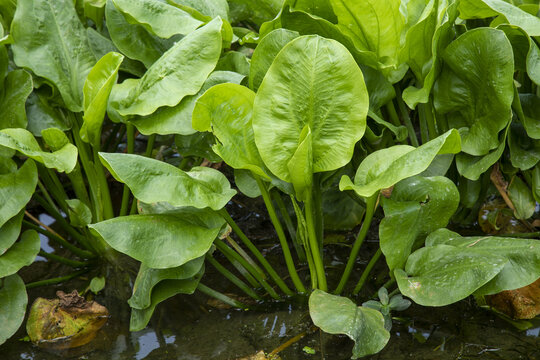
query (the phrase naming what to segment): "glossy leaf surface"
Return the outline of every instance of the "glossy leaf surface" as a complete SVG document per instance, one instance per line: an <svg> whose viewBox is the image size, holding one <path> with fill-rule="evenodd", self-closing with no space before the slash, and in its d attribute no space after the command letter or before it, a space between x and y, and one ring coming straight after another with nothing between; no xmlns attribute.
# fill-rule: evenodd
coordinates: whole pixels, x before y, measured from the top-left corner
<svg viewBox="0 0 540 360"><path fill-rule="evenodd" d="M0 279L0 320L3 325L0 328L0 346L8 339L17 331L23 322L28 300L25 285L23 281L19 276L15 274L4 279Z"/></svg>
<svg viewBox="0 0 540 360"><path fill-rule="evenodd" d="M57 87L68 109L77 112L83 110L83 86L87 75L96 61L87 41L86 32L77 15L72 0L22 0L18 2L11 30L13 41L12 48L15 62L18 66L30 69L37 75L49 80Z"/></svg>
<svg viewBox="0 0 540 360"><path fill-rule="evenodd" d="M224 223L220 216L210 211L190 213L186 211L182 213L169 214L135 215L118 217L88 226L94 230L113 248L143 263L147 266L156 269L165 269L179 266L204 255L210 248ZM122 231L118 232L119 227Z"/></svg>
<svg viewBox="0 0 540 360"><path fill-rule="evenodd" d="M72 143L66 143L63 147L56 151L52 152L43 151L34 137L29 131L19 128L14 128L12 129L8 129L0 130L0 145L16 150L29 157L43 164L47 167L56 169L60 172L65 172L70 173L74 168L77 162L78 150Z"/></svg>
<svg viewBox="0 0 540 360"><path fill-rule="evenodd" d="M314 324L319 327L325 332L331 334L345 334L355 342L353 350L353 359L354 359L379 352L386 344L390 338L390 334L384 327L384 318L380 312L371 308L360 306L356 306L352 301L347 298L329 294L319 290L315 290L311 295L309 299L309 312Z"/></svg>
<svg viewBox="0 0 540 360"><path fill-rule="evenodd" d="M38 179L37 169L35 163L31 160L27 160L20 169L15 172L6 174L0 175L0 226L2 226L21 211L30 200L35 190Z"/></svg>
<svg viewBox="0 0 540 360"><path fill-rule="evenodd" d="M179 41L152 65L141 79L136 81L127 98L122 101L118 110L121 115L149 115L162 106L176 106L185 96L197 94L207 77L215 67L221 53L221 33L222 21L218 18L197 30L191 33Z"/></svg>
<svg viewBox="0 0 540 360"><path fill-rule="evenodd" d="M33 230L28 230L23 233L19 242L17 242L12 246L4 254L0 256L0 278L2 278L14 274L23 267L32 264L40 249L40 244L41 244L39 236L37 232Z"/></svg>
<svg viewBox="0 0 540 360"><path fill-rule="evenodd" d="M417 148L406 145L397 145L374 152L367 156L358 168L355 176L354 183L346 176L342 177L340 184L340 190L354 190L359 196L366 197L372 196L378 191L389 187L404 179L418 174L424 171L438 154L458 153L460 150L460 137L457 131L453 129Z"/></svg>
<svg viewBox="0 0 540 360"><path fill-rule="evenodd" d="M290 42L279 53L267 73L255 98L253 118L253 126L256 143L263 161L273 174L285 181L290 181L289 164L299 146L301 134L306 126L310 128L312 139L313 173L334 170L346 164L352 156L354 145L364 134L368 104L368 96L361 71L348 51L338 42L317 36L302 36ZM274 146L279 143L279 147Z"/></svg>
<svg viewBox="0 0 540 360"><path fill-rule="evenodd" d="M161 161L152 159L137 155L113 153L99 153L103 163L117 180L126 184L131 190L136 198L144 202L149 203L164 201L176 206L192 206L198 208L210 207L215 210L223 208L236 192L230 188L230 184L225 176L217 170L206 167L193 167L190 172L185 172L174 166ZM137 171L133 171L136 167Z"/></svg>

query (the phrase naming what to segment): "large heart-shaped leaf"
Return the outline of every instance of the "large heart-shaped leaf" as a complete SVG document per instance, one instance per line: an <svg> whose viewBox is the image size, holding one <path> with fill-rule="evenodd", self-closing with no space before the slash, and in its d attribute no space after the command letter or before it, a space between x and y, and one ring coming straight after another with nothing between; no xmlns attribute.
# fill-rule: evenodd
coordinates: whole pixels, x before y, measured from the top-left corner
<svg viewBox="0 0 540 360"><path fill-rule="evenodd" d="M386 217L381 221L379 229L380 246L391 272L397 268L403 268L407 259L414 247L422 243L426 236L438 228L445 227L459 205L459 193L452 181L444 177L437 177L425 178L417 176L399 182L393 189L391 199L384 198L382 203Z"/></svg>
<svg viewBox="0 0 540 360"><path fill-rule="evenodd" d="M142 263L133 287L133 293L128 302L131 307L137 309L144 309L150 306L152 302L151 299L152 291L157 284L164 280L183 280L188 279L196 275L201 269L204 263L204 256L190 261L178 267L165 269L153 269Z"/></svg>
<svg viewBox="0 0 540 360"><path fill-rule="evenodd" d="M352 360L368 355L377 353L383 349L390 337L389 332L385 329L383 315L378 311L374 309L362 306L357 306L352 301L347 298L329 294L319 290L315 290L311 295L309 299L309 312L314 324L319 327L325 332L332 334L345 334L355 342Z"/></svg>
<svg viewBox="0 0 540 360"><path fill-rule="evenodd" d="M80 130L80 135L82 140L88 142L98 149L101 139L101 128L103 123L109 97L112 87L116 83L120 66L125 56L118 53L112 52L102 57L96 64L89 73L83 88L84 98L84 114L83 119L84 121Z"/></svg>
<svg viewBox="0 0 540 360"><path fill-rule="evenodd" d="M434 246L421 248L409 256L405 270L397 269L394 272L401 293L421 305L428 306L444 306L459 301L470 295L494 278L504 267L508 263L508 259L502 256L483 251L475 251L447 245L438 245Z"/></svg>
<svg viewBox="0 0 540 360"><path fill-rule="evenodd" d="M56 151L52 152L43 151L34 136L27 130L19 128L8 129L0 130L0 145L16 150L29 157L43 164L49 168L53 168L61 172L71 173L77 163L78 150L74 145L69 142Z"/></svg>
<svg viewBox="0 0 540 360"><path fill-rule="evenodd" d="M444 134L428 142L417 148L406 145L397 145L374 152L366 157L358 168L353 183L348 176L342 176L340 183L340 190L354 190L359 196L366 197L370 197L378 191L389 187L404 179L421 173L426 170L437 154L459 153L460 149L460 137L457 130L453 129Z"/></svg>
<svg viewBox="0 0 540 360"><path fill-rule="evenodd" d="M0 328L0 346L8 339L17 331L23 322L28 300L24 281L16 274L0 280L0 321L2 325Z"/></svg>
<svg viewBox="0 0 540 360"><path fill-rule="evenodd" d="M255 143L252 125L252 112L255 93L246 87L234 84L221 84L211 88L199 98L194 109L192 122L194 130L201 131L211 131L220 141L213 146L214 152L219 156L230 166L236 169L248 169L261 176L267 177L263 171L264 165Z"/></svg>
<svg viewBox="0 0 540 360"><path fill-rule="evenodd" d="M40 244L41 244L39 236L37 232L33 230L28 230L23 233L19 242L17 242L12 246L4 254L0 256L0 278L14 274L23 267L32 264L40 249Z"/></svg>
<svg viewBox="0 0 540 360"><path fill-rule="evenodd" d="M36 90L30 94L26 102L26 112L28 123L26 128L35 136L37 137L41 136L41 131L53 127L57 128L63 131L69 130L71 126L68 122L64 114L57 108L51 105L48 100L47 97L37 90Z"/></svg>
<svg viewBox="0 0 540 360"><path fill-rule="evenodd" d="M498 133L505 128L511 119L512 114L511 107L514 94L513 86L514 60L512 47L503 31L490 28L478 28L466 32L447 47L443 54L444 64L443 69L435 85L434 92L434 105L438 113L446 116L450 127L459 129L462 137L462 150L471 155L484 155L499 145Z"/></svg>
<svg viewBox="0 0 540 360"><path fill-rule="evenodd" d="M523 123L529 137L538 140L540 139L540 97L533 94L519 94L521 104L524 116Z"/></svg>
<svg viewBox="0 0 540 360"><path fill-rule="evenodd" d="M211 211L203 211L191 212L187 211L170 214L137 215L118 217L88 226L97 232L111 247L140 261L150 268L163 269L177 267L204 255L210 248L214 240L219 233L224 221L220 216ZM122 229L121 233L117 229Z"/></svg>
<svg viewBox="0 0 540 360"><path fill-rule="evenodd" d="M222 42L221 34L222 20L217 18L206 25L188 35L180 40L152 65L140 80L136 80L127 97L121 102L118 111L122 116L131 115L149 115L161 106L176 106L186 95L194 95L199 91L207 77L215 67L220 55Z"/></svg>
<svg viewBox="0 0 540 360"><path fill-rule="evenodd" d="M86 31L75 10L72 0L22 0L17 2L17 9L11 26L12 48L15 62L18 66L30 69L37 75L51 81L58 89L67 108L72 111L78 112L83 110L83 88L86 77L96 61L87 41Z"/></svg>
<svg viewBox="0 0 540 360"><path fill-rule="evenodd" d="M35 163L31 160L27 160L18 171L11 173L0 175L0 226L2 226L21 211L30 200L35 190L38 179L37 169Z"/></svg>
<svg viewBox="0 0 540 360"><path fill-rule="evenodd" d="M540 160L540 140L528 138L526 130L522 124L514 121L510 126L510 130L508 134L508 145L510 152L510 159L513 166L522 170L527 170L535 166Z"/></svg>
<svg viewBox="0 0 540 360"><path fill-rule="evenodd" d="M426 246L435 246L441 244L449 245L466 250L477 250L507 258L508 261L500 273L489 282L476 291L476 294L483 295L493 294L506 290L511 290L523 287L530 284L540 277L540 241L533 239L513 238L490 236L463 237L456 233L445 229L439 229L428 236L426 240Z"/></svg>
<svg viewBox="0 0 540 360"><path fill-rule="evenodd" d="M147 203L151 203L164 201L176 206L192 206L198 208L210 207L215 210L222 209L237 192L231 188L227 178L217 170L206 167L194 167L189 172L185 172L165 162L137 155L114 153L99 153L103 163L117 180L124 183L129 187L136 198Z"/></svg>
<svg viewBox="0 0 540 360"><path fill-rule="evenodd" d="M192 114L198 99L209 89L215 85L223 83L229 83L240 84L245 77L235 72L225 71L215 71L210 74L197 94L184 97L177 106L169 107L163 107L158 109L153 113L147 116L131 119L131 121L141 133L146 135L155 134L165 135L172 134L190 135L196 133L192 126ZM183 152L179 152L184 156L187 155Z"/></svg>
<svg viewBox="0 0 540 360"><path fill-rule="evenodd" d="M285 181L291 181L289 165L299 146L302 133L307 125L311 133L312 139L313 172L331 171L344 166L351 159L355 143L361 138L365 130L368 105L368 96L361 71L350 54L344 46L335 41L316 36L302 36L290 42L278 54L267 73L260 87L255 99L253 114L253 127L256 143L263 161L273 174Z"/></svg>
<svg viewBox="0 0 540 360"><path fill-rule="evenodd" d="M169 38L176 34L187 34L193 31L203 24L203 23L179 8L157 0L113 0L114 6L123 13L129 23L134 24L139 24L152 33L162 38Z"/></svg>
<svg viewBox="0 0 540 360"><path fill-rule="evenodd" d="M130 322L130 331L138 331L144 329L148 323L157 305L161 302L177 294L192 294L197 288L204 272L204 266L196 276L189 279L179 280L165 280L161 282L153 289L151 299L151 305L143 309L132 308Z"/></svg>

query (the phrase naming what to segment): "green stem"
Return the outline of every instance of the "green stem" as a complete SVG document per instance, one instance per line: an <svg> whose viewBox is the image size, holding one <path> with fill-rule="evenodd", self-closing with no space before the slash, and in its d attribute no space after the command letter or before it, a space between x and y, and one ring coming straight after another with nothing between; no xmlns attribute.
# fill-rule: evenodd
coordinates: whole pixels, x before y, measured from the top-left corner
<svg viewBox="0 0 540 360"><path fill-rule="evenodd" d="M301 262L305 262L307 261L305 253L301 243L298 241L295 227L281 196L279 192L275 191L271 191L271 194L277 206L285 224L290 235L298 257Z"/></svg>
<svg viewBox="0 0 540 360"><path fill-rule="evenodd" d="M431 139L437 138L438 134L437 125L433 110L433 106L431 98L425 105L426 118L428 126L428 130L430 138Z"/></svg>
<svg viewBox="0 0 540 360"><path fill-rule="evenodd" d="M317 275L317 285L320 290L327 291L326 277L323 260L321 255L320 242L317 238L314 220L313 217L312 195L310 191L308 198L305 202L306 223L308 234L308 242L311 254L312 254L314 266L315 266L315 272Z"/></svg>
<svg viewBox="0 0 540 360"><path fill-rule="evenodd" d="M71 226L60 214L60 213L51 207L49 205L45 200L38 195L34 193L34 198L44 209L50 215L57 221L58 225L62 227L67 233L81 245L91 251L95 250L88 243L86 238Z"/></svg>
<svg viewBox="0 0 540 360"><path fill-rule="evenodd" d="M91 205L90 199L88 193L84 179L82 175L80 164L78 162L72 172L67 175L71 182L75 193L76 197L86 205L94 212L95 210ZM94 219L96 214L93 213Z"/></svg>
<svg viewBox="0 0 540 360"><path fill-rule="evenodd" d="M240 279L228 270L216 260L209 254L207 253L206 258L214 267L218 271L230 281L245 293L254 299L259 300L263 299L257 294L246 284Z"/></svg>
<svg viewBox="0 0 540 360"><path fill-rule="evenodd" d="M225 251L225 252L218 249L225 257L237 270L251 285L254 288L258 288L261 286L260 285L256 279L237 261L232 257L230 253Z"/></svg>
<svg viewBox="0 0 540 360"><path fill-rule="evenodd" d="M251 252L263 266L273 280L283 292L287 295L292 296L293 292L291 291L269 263L260 252L257 248L247 237L239 227L234 221L227 211L224 208L219 211L220 215L224 218L243 243Z"/></svg>
<svg viewBox="0 0 540 360"><path fill-rule="evenodd" d="M146 158L147 157L151 157L154 146L156 135L157 134L153 134L148 137L147 145L145 153Z"/></svg>
<svg viewBox="0 0 540 360"><path fill-rule="evenodd" d="M396 86L395 88L396 92L396 97L399 109L406 127L408 131L409 138L412 146L418 147L419 145L415 130L409 115L409 112L402 98L400 89Z"/></svg>
<svg viewBox="0 0 540 360"><path fill-rule="evenodd" d="M115 140L122 125L122 123L116 123L114 126L103 147L104 151L110 152L110 147L113 142L113 140ZM114 152L115 148L113 151Z"/></svg>
<svg viewBox="0 0 540 360"><path fill-rule="evenodd" d="M37 287L44 286L52 285L62 283L69 280L88 272L88 270L87 269L83 269L68 275L60 277L43 280L26 284L26 289L29 289Z"/></svg>
<svg viewBox="0 0 540 360"><path fill-rule="evenodd" d="M420 104L418 105L418 109L420 128L421 140L423 144L424 144L429 141L429 136L427 123L427 119L425 109L424 104Z"/></svg>
<svg viewBox="0 0 540 360"><path fill-rule="evenodd" d="M94 254L86 250L80 249L73 245L63 238L56 234L49 232L49 231L31 223L23 219L23 223L26 227L36 231L46 236L51 240L57 243L63 247L67 249L78 256L82 258L95 258Z"/></svg>
<svg viewBox="0 0 540 360"><path fill-rule="evenodd" d="M337 295L341 294L350 276L357 258L359 251L364 240L371 225L373 215L375 211L378 195L378 193L366 199L366 211L364 219L360 230L356 239L354 243L343 274L339 283L334 293Z"/></svg>
<svg viewBox="0 0 540 360"><path fill-rule="evenodd" d="M359 293L366 281L371 271L379 259L381 257L382 253L381 249L379 248L367 265L362 274L359 281L353 291L354 296L355 295Z"/></svg>
<svg viewBox="0 0 540 360"><path fill-rule="evenodd" d="M46 188L38 178L38 186L40 189L45 199L48 203L55 211L59 212L59 211L57 207Z"/></svg>
<svg viewBox="0 0 540 360"><path fill-rule="evenodd" d="M197 286L198 290L205 294L233 307L244 309L248 309L248 307L244 304L225 295L208 287L201 283Z"/></svg>
<svg viewBox="0 0 540 360"><path fill-rule="evenodd" d="M270 296L277 300L281 299L280 298L273 288L267 283L257 270L237 253L220 240L216 239L214 243L219 250L224 253L228 255L238 262L256 279L267 292Z"/></svg>
<svg viewBox="0 0 540 360"><path fill-rule="evenodd" d="M262 278L266 280L267 279L266 275L263 271L248 254L244 251L239 244L234 241L230 236L227 236L226 239L230 246L241 256L259 273Z"/></svg>
<svg viewBox="0 0 540 360"><path fill-rule="evenodd" d="M392 100L385 105L385 107L392 123L393 124L398 127L402 125L400 122L398 115L395 108Z"/></svg>
<svg viewBox="0 0 540 360"><path fill-rule="evenodd" d="M99 158L98 151L94 147L93 151L94 157L94 165L98 180L98 190L101 196L103 204L103 212L104 220L110 219L114 218L114 214L112 202L110 194L109 187L105 173L104 168Z"/></svg>
<svg viewBox="0 0 540 360"><path fill-rule="evenodd" d="M124 183L120 211L119 216L123 216L127 215L129 207L129 202L131 194L129 187ZM127 154L134 154L134 125L128 122L126 125L127 131Z"/></svg>
<svg viewBox="0 0 540 360"><path fill-rule="evenodd" d="M266 186L258 175L252 174L256 180L260 190L269 215L272 223L277 233L284 256L287 268L293 282L298 292L302 293L306 292L305 288L301 281L295 268L294 263L286 237L281 224L278 219L267 188Z"/></svg>
<svg viewBox="0 0 540 360"><path fill-rule="evenodd" d="M39 255L52 261L60 263L68 266L77 268L84 267L90 265L88 264L90 263L77 261L66 258L53 254L48 253L42 250L40 250Z"/></svg>

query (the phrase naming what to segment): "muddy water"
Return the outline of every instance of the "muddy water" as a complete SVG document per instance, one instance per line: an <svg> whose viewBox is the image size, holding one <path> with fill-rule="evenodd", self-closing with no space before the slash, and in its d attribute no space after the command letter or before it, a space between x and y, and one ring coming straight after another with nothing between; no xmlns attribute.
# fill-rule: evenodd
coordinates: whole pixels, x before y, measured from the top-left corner
<svg viewBox="0 0 540 360"><path fill-rule="evenodd" d="M15 360L22 359L47 360L67 359L112 360L232 360L255 353L260 350L270 352L294 336L305 333L303 338L279 354L284 360L311 359L342 360L350 358L353 343L347 337L326 335L312 329L304 299L296 299L288 303L265 303L250 311L214 308L208 304L208 298L198 292L191 296L177 296L159 305L149 325L144 331L129 333L129 308L125 301L129 294L129 273L108 269L106 276L108 283L107 290L95 299L107 307L112 317L93 342L80 348L58 353L42 350L20 339L25 336L24 328L6 344L0 346L0 360ZM450 306L438 308L413 307L395 315L400 318L394 320L391 341L381 353L368 358L389 360L412 359L422 360L435 359L529 359L540 360L540 323L525 331L517 331L513 326L489 312L478 307L471 298ZM264 252L273 264L280 262L282 258L278 248L270 246L274 241L265 229L267 220L252 209L246 209L241 213L235 214L250 237L263 248L272 249ZM336 283L342 261L350 249L342 245L337 244L327 246L326 258L329 269L329 283ZM23 271L21 275L28 281L67 271L66 268L40 261ZM57 289L67 291L85 288L84 278L59 286L33 289L29 292L30 302L38 296L52 297ZM224 292L236 292L209 265L203 283ZM385 274L382 266L376 269L363 297L356 300L359 304L385 280ZM368 235L367 253L372 253L376 247L376 231ZM355 274L359 275L369 258L360 256ZM306 346L316 351L310 355L303 350ZM61 251L51 246L48 251ZM346 238L353 234L341 234ZM94 275L88 274L87 280Z"/></svg>

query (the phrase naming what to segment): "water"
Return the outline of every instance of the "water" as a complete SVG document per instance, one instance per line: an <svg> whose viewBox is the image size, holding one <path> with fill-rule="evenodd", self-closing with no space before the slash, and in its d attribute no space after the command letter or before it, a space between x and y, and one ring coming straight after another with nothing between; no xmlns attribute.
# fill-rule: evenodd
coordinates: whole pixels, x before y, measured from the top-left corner
<svg viewBox="0 0 540 360"><path fill-rule="evenodd" d="M254 354L261 350L269 353L296 335L306 333L303 338L280 353L283 360L309 359L341 360L350 358L353 344L346 336L330 336L314 329L303 301L288 303L271 303L251 311L212 308L203 294L197 292L192 296L177 296L159 305L147 329L139 332L129 332L129 308L125 301L129 294L129 286L126 282L125 273L108 269L106 291L95 299L108 308L112 316L93 342L80 348L62 352L53 352L40 349L28 342L18 340L25 336L24 325L18 334L0 348L0 360L55 360L59 359L120 360L231 360ZM406 311L395 314L391 338L384 351L367 359L391 360L410 359L420 360L441 359L540 359L540 323L522 333L489 311L480 308L470 298L449 307L427 308L414 305ZM273 241L266 231L262 230L261 219L256 212L248 209L250 215L245 217L242 226L253 240L261 244L268 243L266 254L272 264L280 263L282 258L278 248L270 246ZM69 271L65 266L41 261L21 271L21 275L27 282ZM85 279L80 279L58 286L32 289L29 293L30 303L38 296L52 298L56 290L83 289L93 274ZM327 246L326 260L338 268L343 264L343 255L348 253L348 248L337 244ZM235 288L227 287L221 276L208 265L204 283L225 292L234 292ZM372 281L367 285L367 294L372 294L385 279L384 266L374 269ZM376 244L376 232L371 232L366 243L367 253L373 253ZM369 259L361 256L354 273L358 275ZM337 283L338 272L330 268L329 283ZM46 251L64 254L53 244L47 244ZM305 345L315 350L315 355L303 351Z"/></svg>

